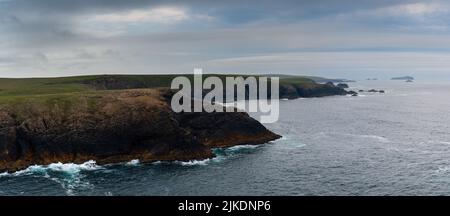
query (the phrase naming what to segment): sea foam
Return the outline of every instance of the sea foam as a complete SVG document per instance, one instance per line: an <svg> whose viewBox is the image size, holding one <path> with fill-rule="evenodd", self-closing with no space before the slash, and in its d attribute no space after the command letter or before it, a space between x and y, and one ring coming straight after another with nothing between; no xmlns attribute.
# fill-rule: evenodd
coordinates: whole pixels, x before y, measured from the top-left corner
<svg viewBox="0 0 450 216"><path fill-rule="evenodd" d="M359 135L359 137L366 138L375 139L381 142L386 143L392 142L390 140L384 137L375 135Z"/></svg>
<svg viewBox="0 0 450 216"><path fill-rule="evenodd" d="M325 135L330 135L345 136L357 138L367 139L371 139L376 140L382 143L389 143L392 141L387 138L382 136L374 135L368 134L370 135L362 134L358 134L340 133L331 133L321 132L317 134L322 136Z"/></svg>
<svg viewBox="0 0 450 216"><path fill-rule="evenodd" d="M178 163L183 166L190 166L203 165L207 165L208 163L211 159L207 159L203 160L197 160L183 161L179 161L175 162Z"/></svg>
<svg viewBox="0 0 450 216"><path fill-rule="evenodd" d="M133 160L132 160L126 163L126 165L132 166L136 166L140 164L140 160L139 159L135 159Z"/></svg>
<svg viewBox="0 0 450 216"><path fill-rule="evenodd" d="M98 165L97 165L95 161L91 160L81 164L67 163L62 163L60 162L47 165L33 165L23 170L17 171L13 173L4 173L0 174L0 177L6 176L10 177L27 176L32 175L38 177L43 177L53 181L61 185L62 188L66 190L66 195L75 195L74 190L81 188L90 188L91 184L87 181L81 179L85 177L81 173L81 171L90 171L102 169L104 168Z"/></svg>
<svg viewBox="0 0 450 216"><path fill-rule="evenodd" d="M217 148L213 149L214 157L210 159L199 160L181 161L176 161L173 163L178 164L184 166L202 166L214 163L218 163L230 158L234 157L234 156L249 150L255 149L261 146L262 145L237 145L239 146L235 146L227 148Z"/></svg>

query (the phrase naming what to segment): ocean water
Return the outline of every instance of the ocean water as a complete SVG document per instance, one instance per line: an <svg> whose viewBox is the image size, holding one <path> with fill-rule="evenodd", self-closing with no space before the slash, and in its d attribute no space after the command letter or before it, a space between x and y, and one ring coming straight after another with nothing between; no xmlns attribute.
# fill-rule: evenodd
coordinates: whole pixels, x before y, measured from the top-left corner
<svg viewBox="0 0 450 216"><path fill-rule="evenodd" d="M135 160L127 163L104 166L97 166L93 160L82 164L53 164L46 166L32 166L25 170L8 174L0 174L0 195L202 195L450 195L450 84L394 81L364 81L350 84L353 89L384 89L387 93L363 93L357 97L341 96L280 101L281 118L277 123L265 125L270 129L282 135L282 139L259 146L239 146L226 149L214 149L217 158L201 161L142 164Z"/></svg>

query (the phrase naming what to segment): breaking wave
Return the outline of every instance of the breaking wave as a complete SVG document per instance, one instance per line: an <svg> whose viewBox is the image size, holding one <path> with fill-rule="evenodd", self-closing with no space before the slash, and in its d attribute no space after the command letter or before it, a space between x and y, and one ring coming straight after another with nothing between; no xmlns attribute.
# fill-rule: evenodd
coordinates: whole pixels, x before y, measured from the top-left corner
<svg viewBox="0 0 450 216"><path fill-rule="evenodd" d="M97 165L95 161L91 160L81 164L67 163L54 163L47 165L34 165L27 168L23 170L17 171L13 173L4 173L0 174L0 177L15 177L26 176L43 177L51 180L61 185L62 188L66 190L66 195L75 195L74 190L81 188L87 188L94 187L87 181L83 180L84 176L81 171L90 171L102 169L104 168L98 165Z"/></svg>
<svg viewBox="0 0 450 216"><path fill-rule="evenodd" d="M183 166L191 166L202 165L206 165L212 160L210 159L207 159L203 160L198 160L182 161L176 161L175 163L179 164Z"/></svg>
<svg viewBox="0 0 450 216"><path fill-rule="evenodd" d="M126 163L126 165L132 166L136 166L140 164L140 160L139 159L135 159L133 160L132 160Z"/></svg>
<svg viewBox="0 0 450 216"><path fill-rule="evenodd" d="M184 166L202 166L211 164L216 163L218 163L231 158L237 155L245 153L249 153L253 150L258 148L262 145L237 145L239 146L235 146L227 148L217 148L213 149L214 157L210 159L199 160L181 161L175 161L174 163Z"/></svg>

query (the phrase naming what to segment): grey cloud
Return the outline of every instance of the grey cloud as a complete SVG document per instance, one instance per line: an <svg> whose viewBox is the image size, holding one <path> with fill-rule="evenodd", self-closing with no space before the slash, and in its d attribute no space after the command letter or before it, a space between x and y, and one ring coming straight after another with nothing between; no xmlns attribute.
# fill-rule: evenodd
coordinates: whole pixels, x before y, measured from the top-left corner
<svg viewBox="0 0 450 216"><path fill-rule="evenodd" d="M213 72L253 70L258 70L262 68L246 64L231 66L212 64L210 60L248 57L276 53L345 51L377 50L450 51L448 32L444 31L439 34L431 31L422 31L411 34L406 28L414 28L418 32L418 24L401 20L394 23L389 17L384 19L373 17L366 19L365 12L399 4L431 1L401 0L339 0L307 0L271 1L267 0L241 1L236 0L224 1L211 1L189 0L181 1L105 0L17 0L15 1L0 1L0 65L15 65L16 69L20 67L21 76L37 76L97 73L153 73L190 72L193 65L210 66ZM84 16L146 8L159 6L176 6L188 8L191 13L212 16L218 19L210 24L195 22L176 25L145 25L125 26L121 29L125 33L104 37L99 36L91 31L100 30L104 33L113 32L116 22L108 26L86 26L79 21ZM294 64L286 60L270 61L273 65L267 68L289 71L306 70L314 66L303 64ZM0 68L0 76L12 76L13 66ZM320 73L326 70L333 71L332 62L330 67L315 68L315 72ZM335 73L342 73L344 66L335 69ZM400 22L406 23L412 26L399 26ZM357 16L353 15L354 11L363 11ZM422 27L430 27L429 22ZM374 55L366 55L368 59Z"/></svg>
<svg viewBox="0 0 450 216"><path fill-rule="evenodd" d="M43 53L37 52L39 53L35 53L33 56L34 59L39 62L44 63L48 62L48 60L47 56Z"/></svg>

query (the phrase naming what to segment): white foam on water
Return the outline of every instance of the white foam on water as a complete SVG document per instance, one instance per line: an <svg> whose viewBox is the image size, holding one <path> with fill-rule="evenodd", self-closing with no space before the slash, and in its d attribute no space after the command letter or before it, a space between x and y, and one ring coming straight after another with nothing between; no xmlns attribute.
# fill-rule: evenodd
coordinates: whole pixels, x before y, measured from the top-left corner
<svg viewBox="0 0 450 216"><path fill-rule="evenodd" d="M305 147L306 146L308 145L306 144L297 142L293 143L295 142L287 144L286 144L278 146L279 149L291 150Z"/></svg>
<svg viewBox="0 0 450 216"><path fill-rule="evenodd" d="M261 146L262 145L237 145L239 146L235 146L227 148L221 148L213 149L213 151L215 155L216 156L210 159L199 160L181 161L176 161L173 163L178 164L184 166L203 166L208 165L212 163L218 163L230 158L240 153L244 150L248 150L255 149Z"/></svg>
<svg viewBox="0 0 450 216"><path fill-rule="evenodd" d="M139 165L140 164L140 160L139 159L135 159L133 160L132 160L126 163L126 165L133 166Z"/></svg>
<svg viewBox="0 0 450 216"><path fill-rule="evenodd" d="M102 169L102 167L97 165L95 161L91 160L82 164L66 163L62 163L60 162L51 164L47 166L47 168L53 171L71 173L78 173L81 171L90 171L95 170Z"/></svg>
<svg viewBox="0 0 450 216"><path fill-rule="evenodd" d="M225 150L233 151L237 151L247 149L254 149L259 147L259 145L239 145L231 147L230 147Z"/></svg>
<svg viewBox="0 0 450 216"><path fill-rule="evenodd" d="M308 145L304 143L300 143L299 140L301 140L301 138L297 138L291 139L294 137L287 136L283 136L283 137L279 139L274 141L274 143L279 143L279 145L277 145L277 148L282 149L295 149L302 148Z"/></svg>
<svg viewBox="0 0 450 216"><path fill-rule="evenodd" d="M27 169L17 171L11 174L11 175L16 176L26 175L37 174L45 174L46 170L47 169L43 166L39 165L33 165L26 168Z"/></svg>
<svg viewBox="0 0 450 216"><path fill-rule="evenodd" d="M392 142L392 141L385 137L376 135L370 135L358 134L340 133L335 133L321 132L316 134L318 135L316 136L324 136L328 135L337 136L348 136L358 138L369 139L373 139L383 143L388 143Z"/></svg>
<svg viewBox="0 0 450 216"><path fill-rule="evenodd" d="M437 143L441 144L450 145L450 142L444 141L441 141Z"/></svg>
<svg viewBox="0 0 450 216"><path fill-rule="evenodd" d="M288 136L284 135L282 137L272 142L276 142L289 140Z"/></svg>
<svg viewBox="0 0 450 216"><path fill-rule="evenodd" d="M387 143L391 142L390 140L384 137L376 135L359 135L359 137L373 139L378 140L380 142Z"/></svg>
<svg viewBox="0 0 450 216"><path fill-rule="evenodd" d="M207 165L208 163L211 159L206 159L204 160L198 160L182 161L177 161L174 163L178 163L183 166L188 166Z"/></svg>
<svg viewBox="0 0 450 216"><path fill-rule="evenodd" d="M442 167L438 167L438 170L437 168L436 173L445 173L450 171L450 166L440 166Z"/></svg>
<svg viewBox="0 0 450 216"><path fill-rule="evenodd" d="M34 175L38 177L43 177L53 181L61 185L62 188L66 190L66 195L75 195L74 190L81 188L85 188L94 187L87 181L81 180L85 177L81 173L81 171L90 171L102 169L104 168L98 165L97 165L95 161L91 160L81 164L67 163L62 163L60 162L47 165L33 165L23 170L17 171L13 173L3 173L2 176L17 176Z"/></svg>

